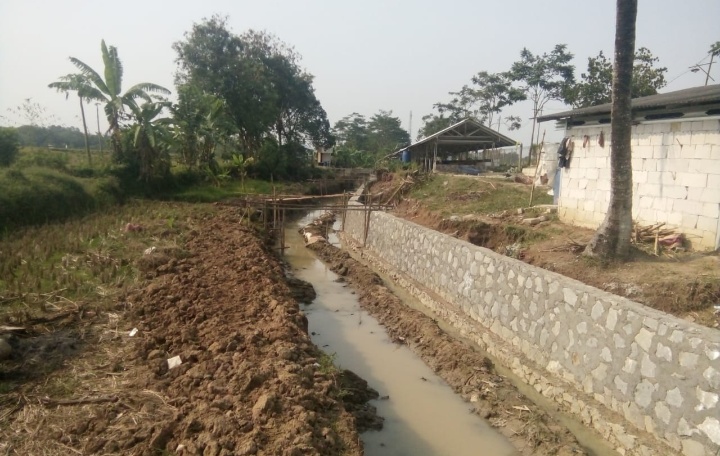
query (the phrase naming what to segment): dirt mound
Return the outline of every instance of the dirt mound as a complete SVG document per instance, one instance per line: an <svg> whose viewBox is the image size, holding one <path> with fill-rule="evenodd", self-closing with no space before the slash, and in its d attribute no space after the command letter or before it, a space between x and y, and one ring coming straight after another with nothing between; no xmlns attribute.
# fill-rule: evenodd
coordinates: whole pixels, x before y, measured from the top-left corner
<svg viewBox="0 0 720 456"><path fill-rule="evenodd" d="M71 367L77 374L73 380L84 386L83 397L40 400L40 405L13 395L13 402L3 400L2 420L14 413L7 429L15 429L1 449L19 454L228 455L362 455L354 417L344 408L338 372L321 368L323 353L312 344L307 333L307 322L287 285L282 265L258 234L239 224L239 216L226 207L188 234L185 255L172 257L165 252L149 252L141 264L148 280L142 287L121 298L111 326L104 326L99 337L87 338L94 345ZM360 409L372 391L363 390L361 380L348 410ZM125 328L136 328L131 338ZM181 361L171 368L170 358ZM92 327L77 330L92 333Z"/></svg>
<svg viewBox="0 0 720 456"><path fill-rule="evenodd" d="M385 286L378 275L351 257L348 253L326 243L318 242L308 246L337 273L341 275L358 293L361 305L385 326L391 338L397 342L405 344L416 353L459 394L474 404L474 412L486 419L512 441L523 455L570 455L585 454L572 434L519 392L510 382L496 372L491 361L482 353L469 345L455 339L442 331L435 321L419 311L407 307Z"/></svg>

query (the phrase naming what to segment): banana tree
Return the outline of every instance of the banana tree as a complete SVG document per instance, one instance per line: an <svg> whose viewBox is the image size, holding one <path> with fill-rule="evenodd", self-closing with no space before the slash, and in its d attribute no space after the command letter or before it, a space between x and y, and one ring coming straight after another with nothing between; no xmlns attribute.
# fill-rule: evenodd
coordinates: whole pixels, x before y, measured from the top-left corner
<svg viewBox="0 0 720 456"><path fill-rule="evenodd" d="M104 66L104 77L84 62L74 57L70 57L71 63L78 68L87 85L84 89L85 98L104 103L104 109L109 125L109 130L115 156L119 159L123 158L121 142L121 117L130 103L135 103L137 99L142 99L147 102L152 102L151 94L170 95L170 90L156 84L144 82L133 86L123 93L122 89L123 67L116 48L112 46L106 46L105 40L101 40L101 49Z"/></svg>
<svg viewBox="0 0 720 456"><path fill-rule="evenodd" d="M168 119L156 119L169 104L165 101L146 102L140 105L131 100L127 105L130 109L135 122L130 128L132 144L139 169L139 177L145 180L164 175L169 169L169 158L168 151L171 140L169 132L165 121Z"/></svg>

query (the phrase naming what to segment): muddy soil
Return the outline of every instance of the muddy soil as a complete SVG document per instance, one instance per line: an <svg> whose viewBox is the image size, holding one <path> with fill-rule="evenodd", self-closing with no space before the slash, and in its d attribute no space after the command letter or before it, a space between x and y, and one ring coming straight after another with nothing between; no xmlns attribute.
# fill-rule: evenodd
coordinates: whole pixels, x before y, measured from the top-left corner
<svg viewBox="0 0 720 456"><path fill-rule="evenodd" d="M0 450L6 454L62 455L66 454L187 455L361 455L362 449L353 412L362 417L368 427L381 425L365 402L377 394L353 373L338 371L309 340L306 320L295 298L307 299L312 295L305 284L290 290L281 263L258 233L242 225L235 209L217 207L215 215L200 222L198 229L190 231L182 258L165 255L145 264L146 280L141 287L121 298L113 312L89 318L75 318L68 329L82 341L83 355L64 364L62 380L74 394L70 397L34 397L32 381L11 393L0 394ZM17 356L0 367L4 375L10 375L28 360ZM170 369L168 358L179 357L181 364Z"/></svg>
<svg viewBox="0 0 720 456"><path fill-rule="evenodd" d="M510 440L523 455L571 455L586 454L570 432L518 391L506 378L496 372L491 360L475 348L446 334L433 319L419 311L408 307L385 286L379 276L366 266L352 258L348 253L321 240L307 244L330 268L357 291L361 306L381 322L396 343L406 345L417 354L460 395L472 404L472 411L488 421Z"/></svg>

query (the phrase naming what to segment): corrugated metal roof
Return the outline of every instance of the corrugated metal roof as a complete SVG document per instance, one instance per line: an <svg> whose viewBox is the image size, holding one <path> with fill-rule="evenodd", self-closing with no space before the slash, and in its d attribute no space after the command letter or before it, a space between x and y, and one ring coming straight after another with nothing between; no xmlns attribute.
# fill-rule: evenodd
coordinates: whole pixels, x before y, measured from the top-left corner
<svg viewBox="0 0 720 456"><path fill-rule="evenodd" d="M464 151L513 146L517 144L516 141L484 125L474 118L467 118L434 134L420 140L389 155L396 155L407 149L418 149L421 145L430 143L434 144L437 143L439 150L443 149L457 151Z"/></svg>
<svg viewBox="0 0 720 456"><path fill-rule="evenodd" d="M664 110L716 104L720 103L720 84L716 84L675 91L666 93L637 98L632 100L632 109L634 113L638 113L646 111ZM571 118L575 119L585 117L607 115L611 113L611 103L604 104L585 108L581 108L538 117L539 122Z"/></svg>

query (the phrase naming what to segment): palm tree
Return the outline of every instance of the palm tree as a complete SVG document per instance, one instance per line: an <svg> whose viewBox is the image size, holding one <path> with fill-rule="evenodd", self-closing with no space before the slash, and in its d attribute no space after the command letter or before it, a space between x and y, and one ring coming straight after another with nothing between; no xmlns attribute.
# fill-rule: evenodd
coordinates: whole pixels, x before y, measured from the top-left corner
<svg viewBox="0 0 720 456"><path fill-rule="evenodd" d="M69 74L58 78L61 80L49 84L49 88L54 88L59 92L65 93L67 99L70 92L77 92L79 99L82 118L84 131L85 148L87 153L88 165L90 167L92 166L91 157L89 146L86 119L84 111L84 100L90 100L89 85L82 75L78 74Z"/></svg>
<svg viewBox="0 0 720 456"><path fill-rule="evenodd" d="M604 220L585 250L585 255L623 259L629 255L632 227L632 177L631 144L632 115L631 108L631 93L637 9L637 0L617 0L616 15L615 57L612 88L611 129L611 201Z"/></svg>
<svg viewBox="0 0 720 456"><path fill-rule="evenodd" d="M105 104L104 109L109 125L112 143L115 155L118 159L122 157L121 134L120 126L121 116L125 107L138 98L141 98L148 102L153 101L149 93L156 93L168 95L170 91L163 87L152 83L140 83L133 86L124 93L122 93L123 68L117 50L114 46L107 47L102 39L101 48L104 65L104 78L90 66L75 57L70 57L70 61L79 69L82 77L87 83L83 90L86 98L98 101Z"/></svg>

